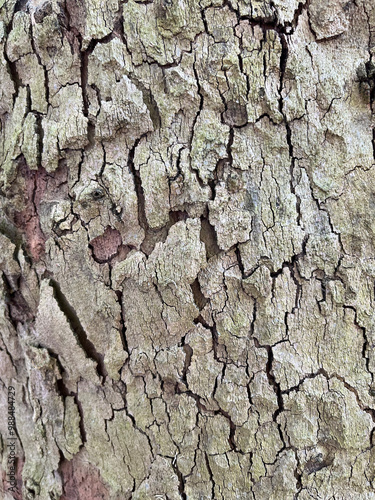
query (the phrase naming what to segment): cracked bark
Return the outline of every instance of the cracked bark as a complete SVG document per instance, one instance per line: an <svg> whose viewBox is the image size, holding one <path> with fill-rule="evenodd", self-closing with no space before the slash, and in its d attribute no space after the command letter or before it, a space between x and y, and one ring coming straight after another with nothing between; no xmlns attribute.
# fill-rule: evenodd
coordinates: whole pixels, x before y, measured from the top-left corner
<svg viewBox="0 0 375 500"><path fill-rule="evenodd" d="M0 201L0 371L2 416L7 413L7 387L16 387L17 493L7 490L6 417L0 419L1 497L34 500L248 499L261 500L375 498L375 357L374 175L375 9L370 0L272 0L129 1L67 0L0 0Z"/></svg>

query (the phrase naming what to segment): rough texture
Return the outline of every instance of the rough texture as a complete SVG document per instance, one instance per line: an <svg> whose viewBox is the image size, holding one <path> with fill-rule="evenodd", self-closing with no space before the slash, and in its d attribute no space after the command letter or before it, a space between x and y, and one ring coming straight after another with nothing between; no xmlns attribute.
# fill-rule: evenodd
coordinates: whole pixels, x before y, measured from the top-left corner
<svg viewBox="0 0 375 500"><path fill-rule="evenodd" d="M375 194L373 120L375 109L375 6L372 0L150 0L0 0L0 271L0 408L1 498L46 500L247 499L262 500L375 499L375 356ZM8 490L7 390L14 386L17 439L16 491Z"/></svg>

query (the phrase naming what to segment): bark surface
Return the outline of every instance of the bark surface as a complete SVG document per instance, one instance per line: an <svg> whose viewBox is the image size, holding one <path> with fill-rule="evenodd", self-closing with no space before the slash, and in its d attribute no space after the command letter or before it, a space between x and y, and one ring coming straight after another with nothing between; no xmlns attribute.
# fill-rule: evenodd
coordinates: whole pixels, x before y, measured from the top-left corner
<svg viewBox="0 0 375 500"><path fill-rule="evenodd" d="M256 500L375 499L375 355L375 183L372 105L375 99L375 3L371 0L108 0L0 0L0 206L0 409L2 498L36 500L252 499ZM8 387L15 387L17 492L9 490Z"/></svg>

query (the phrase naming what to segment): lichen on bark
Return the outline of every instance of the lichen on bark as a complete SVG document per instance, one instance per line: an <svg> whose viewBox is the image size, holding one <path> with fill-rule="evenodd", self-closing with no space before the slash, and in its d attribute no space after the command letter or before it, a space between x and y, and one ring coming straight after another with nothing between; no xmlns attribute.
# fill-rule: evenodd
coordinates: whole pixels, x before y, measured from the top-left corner
<svg viewBox="0 0 375 500"><path fill-rule="evenodd" d="M375 356L375 268L374 264L375 230L374 123L375 7L370 0L272 0L127 0L0 0L0 271L0 409L1 496L5 499L50 500L243 499L266 500L375 499ZM7 389L14 386L17 440L16 491L9 490L7 436Z"/></svg>

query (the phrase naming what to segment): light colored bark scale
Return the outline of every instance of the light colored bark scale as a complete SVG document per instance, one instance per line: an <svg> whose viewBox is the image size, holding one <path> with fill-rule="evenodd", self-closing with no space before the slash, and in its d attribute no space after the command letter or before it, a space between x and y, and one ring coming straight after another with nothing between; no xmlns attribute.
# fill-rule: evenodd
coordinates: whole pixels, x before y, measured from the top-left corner
<svg viewBox="0 0 375 500"><path fill-rule="evenodd" d="M375 418L375 293L375 188L372 102L375 98L375 7L371 0L273 0L179 0L129 1L69 0L0 0L0 157L1 167L0 270L0 401L1 415L7 415L7 386L15 386L18 441L18 476L22 481L22 495L12 496L3 482L3 498L82 500L211 499L220 500L375 499L375 458L373 434ZM7 473L6 418L0 418L2 473Z"/></svg>

